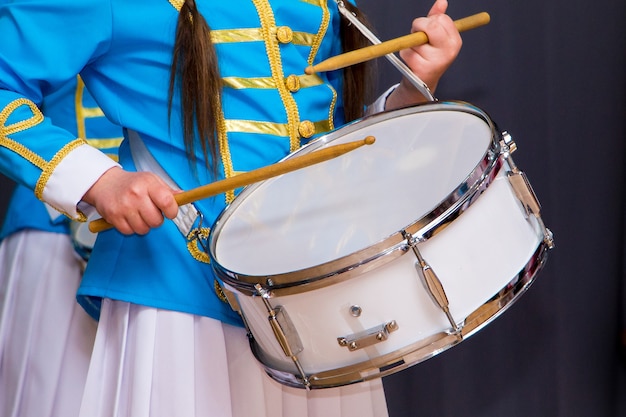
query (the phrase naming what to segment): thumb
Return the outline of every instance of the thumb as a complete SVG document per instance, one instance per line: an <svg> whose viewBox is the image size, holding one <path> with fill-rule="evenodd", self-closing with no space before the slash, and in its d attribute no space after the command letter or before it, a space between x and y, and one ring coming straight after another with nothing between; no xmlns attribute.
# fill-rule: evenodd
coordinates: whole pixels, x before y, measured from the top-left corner
<svg viewBox="0 0 626 417"><path fill-rule="evenodd" d="M445 14L446 11L448 6L448 1L446 0L435 0L435 2L431 8L428 14L428 16L430 16L438 14Z"/></svg>

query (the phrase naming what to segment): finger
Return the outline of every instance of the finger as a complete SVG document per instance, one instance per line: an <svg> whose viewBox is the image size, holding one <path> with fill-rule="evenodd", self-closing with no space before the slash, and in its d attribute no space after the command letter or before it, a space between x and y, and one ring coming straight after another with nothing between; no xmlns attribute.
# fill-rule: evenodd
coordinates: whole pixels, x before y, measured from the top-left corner
<svg viewBox="0 0 626 417"><path fill-rule="evenodd" d="M428 16L430 16L438 14L443 14L447 11L448 4L447 0L436 0L432 7L431 8L428 14Z"/></svg>
<svg viewBox="0 0 626 417"><path fill-rule="evenodd" d="M149 191L149 197L154 205L158 208L160 213L169 219L173 219L178 213L178 205L174 197L174 195L179 191L172 189L159 178L160 184L154 187L151 187Z"/></svg>

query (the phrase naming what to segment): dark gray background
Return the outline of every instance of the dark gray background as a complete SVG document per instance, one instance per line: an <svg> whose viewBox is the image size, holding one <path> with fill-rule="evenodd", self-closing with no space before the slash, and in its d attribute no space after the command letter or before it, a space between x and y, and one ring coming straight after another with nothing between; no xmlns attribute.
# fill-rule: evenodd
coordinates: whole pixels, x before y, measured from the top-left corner
<svg viewBox="0 0 626 417"><path fill-rule="evenodd" d="M446 75L435 95L440 99L466 100L486 110L502 129L510 132L519 146L514 159L527 174L543 206L543 218L554 233L557 247L551 252L546 266L528 292L509 310L475 336L434 358L385 379L391 416L458 417L595 417L626 416L625 364L620 336L624 328L624 150L626 110L625 66L626 46L626 9L623 1L495 1L450 1L448 12L455 19L482 11L490 12L492 20L488 26L463 34L464 44L461 54ZM412 16L425 15L431 4L425 0L359 0L384 40L405 34ZM384 74L380 89L396 79L391 68Z"/></svg>
<svg viewBox="0 0 626 417"><path fill-rule="evenodd" d="M464 48L437 91L437 98L469 101L488 112L501 129L511 132L519 147L514 160L526 172L542 204L544 221L554 231L557 246L533 286L510 310L473 337L430 360L384 379L391 417L601 417L626 416L626 397L624 343L619 340L625 328L624 241L624 181L626 94L625 79L626 9L624 1L510 1L482 0L451 3L448 12L455 19L482 11L489 12L493 21L487 26L464 34ZM411 0L360 0L360 4L374 23L382 40L406 34L412 17L426 14L431 3ZM380 85L371 87L378 92L399 78L396 72L381 61L383 72ZM0 176L0 214L4 213L12 183Z"/></svg>

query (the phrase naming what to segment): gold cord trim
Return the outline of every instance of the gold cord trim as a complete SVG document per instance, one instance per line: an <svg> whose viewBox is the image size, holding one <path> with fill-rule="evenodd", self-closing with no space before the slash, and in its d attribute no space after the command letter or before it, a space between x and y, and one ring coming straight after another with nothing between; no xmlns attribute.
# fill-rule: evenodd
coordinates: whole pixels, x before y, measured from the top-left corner
<svg viewBox="0 0 626 417"><path fill-rule="evenodd" d="M296 102L282 81L284 77L280 53L280 48L277 40L273 33L276 27L273 12L267 0L252 0L255 6L261 22L262 31L272 74L285 109L287 114L288 126L291 153L300 147L300 140L297 128L299 121L299 114Z"/></svg>
<svg viewBox="0 0 626 417"><path fill-rule="evenodd" d="M199 246L198 241L199 238L204 239L208 239L210 232L210 228L193 228L187 236L187 248L192 257L198 261L208 264L210 263L210 258L208 254Z"/></svg>
<svg viewBox="0 0 626 417"><path fill-rule="evenodd" d="M225 293L224 292L220 283L216 280L214 280L214 289L217 296L221 301L228 304L229 303Z"/></svg>
<svg viewBox="0 0 626 417"><path fill-rule="evenodd" d="M217 129L218 140L224 173L225 178L229 178L235 175L232 160L230 149L227 136L227 123L223 114L223 112L220 112ZM225 193L225 200L226 204L230 204L235 199L234 190L230 190Z"/></svg>
<svg viewBox="0 0 626 417"><path fill-rule="evenodd" d="M33 127L40 123L44 120L44 116L36 105L30 100L24 98L20 98L13 101L6 106L0 113L0 133L2 134L2 138L8 137L10 135ZM9 125L6 124L10 116L15 110L24 105L29 107L33 115L33 116L28 119Z"/></svg>
<svg viewBox="0 0 626 417"><path fill-rule="evenodd" d="M43 200L43 192L46 184L55 169L61 161L64 158L73 150L82 145L86 145L87 143L84 139L78 138L67 144L54 155L50 162L45 165L42 169L42 172L36 184L35 190L35 195L41 200Z"/></svg>
<svg viewBox="0 0 626 417"><path fill-rule="evenodd" d="M168 0L171 5L172 5L179 13L181 9L183 4L184 4L184 0Z"/></svg>
<svg viewBox="0 0 626 417"><path fill-rule="evenodd" d="M0 146L4 147L17 154L39 168L43 170L47 163L44 159L23 145L9 138L9 135L32 128L40 123L44 120L44 116L36 105L32 101L22 98L13 101L6 106L0 113ZM10 116L16 109L25 105L32 111L33 116L28 119L9 125L7 123Z"/></svg>
<svg viewBox="0 0 626 417"><path fill-rule="evenodd" d="M327 2L321 2L318 4L322 9L322 22L319 30L313 42L308 60L309 65L312 65L314 59L318 52L321 45L323 39L328 29L330 21L330 12L326 3Z"/></svg>

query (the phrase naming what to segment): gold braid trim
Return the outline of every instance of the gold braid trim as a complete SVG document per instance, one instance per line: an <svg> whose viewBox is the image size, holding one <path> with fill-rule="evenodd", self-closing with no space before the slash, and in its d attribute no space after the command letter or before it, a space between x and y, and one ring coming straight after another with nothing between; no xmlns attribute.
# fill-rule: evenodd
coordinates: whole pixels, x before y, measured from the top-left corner
<svg viewBox="0 0 626 417"><path fill-rule="evenodd" d="M45 165L42 169L43 171L38 180L35 189L35 195L41 200L43 200L43 192L46 184L55 169L61 161L64 158L73 150L80 146L88 144L85 140L80 138L78 138L73 141L67 144L56 153L48 164Z"/></svg>
<svg viewBox="0 0 626 417"><path fill-rule="evenodd" d="M294 151L300 147L300 139L298 131L299 114L296 102L283 82L284 76L278 42L272 35L273 29L276 25L271 7L267 0L252 0L255 6L261 22L262 30L273 79L274 79L280 96L287 114L289 130L290 152Z"/></svg>
<svg viewBox="0 0 626 417"><path fill-rule="evenodd" d="M36 105L31 101L24 98L20 98L13 101L6 106L0 113L0 146L4 147L19 155L37 167L43 170L47 163L44 159L23 145L9 138L9 135L32 128L40 123L44 120L44 116ZM30 108L33 114L29 119L23 120L13 124L7 125L8 120L11 114L18 108L25 105Z"/></svg>
<svg viewBox="0 0 626 417"><path fill-rule="evenodd" d="M198 243L198 239L208 239L210 232L210 228L200 227L202 228L196 228L191 230L187 237L187 248L192 257L198 261L208 264L210 263L210 258L208 254L200 247Z"/></svg>
<svg viewBox="0 0 626 417"><path fill-rule="evenodd" d="M334 111L336 106L337 98L337 92L330 83L326 86L331 90L333 97L329 110L328 120L329 130L334 130Z"/></svg>
<svg viewBox="0 0 626 417"><path fill-rule="evenodd" d="M309 65L312 65L314 59L318 52L321 45L323 39L328 29L330 21L330 13L326 2L321 2L317 4L322 8L322 21L318 32L313 42L308 60Z"/></svg>
<svg viewBox="0 0 626 417"><path fill-rule="evenodd" d="M24 98L20 98L15 100L7 105L0 113L0 131L3 139L7 136L33 127L40 123L44 120L44 116L34 102ZM7 126L6 124L10 116L15 110L23 105L28 106L34 115L30 118Z"/></svg>
<svg viewBox="0 0 626 417"><path fill-rule="evenodd" d="M220 283L216 280L214 280L214 289L217 296L222 302L229 304L228 298L227 297Z"/></svg>
<svg viewBox="0 0 626 417"><path fill-rule="evenodd" d="M217 126L217 130L218 140L224 173L225 178L229 178L235 175L235 172L233 166L232 159L227 136L227 126L223 111L220 114ZM226 204L230 204L235 198L234 190L230 190L225 193L225 200Z"/></svg>
<svg viewBox="0 0 626 417"><path fill-rule="evenodd" d="M184 0L168 0L171 5L172 5L179 13L181 9L183 4L184 4Z"/></svg>

